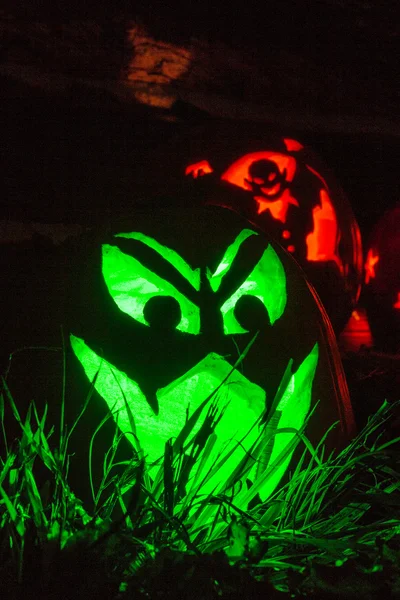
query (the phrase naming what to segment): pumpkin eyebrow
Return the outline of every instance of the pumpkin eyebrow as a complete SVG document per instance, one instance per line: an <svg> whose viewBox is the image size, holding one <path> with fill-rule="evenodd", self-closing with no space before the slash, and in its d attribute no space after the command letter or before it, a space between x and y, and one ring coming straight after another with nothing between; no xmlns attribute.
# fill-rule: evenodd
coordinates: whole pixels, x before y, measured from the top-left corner
<svg viewBox="0 0 400 600"><path fill-rule="evenodd" d="M234 310L236 303L242 295L251 295L255 296L261 300L268 312L271 324L281 317L284 311L287 300L285 270L279 257L271 245L267 246L262 255L246 278L225 301L220 308L221 312L224 316L224 331L232 330L235 326Z"/></svg>
<svg viewBox="0 0 400 600"><path fill-rule="evenodd" d="M228 247L219 265L212 275L208 269L207 275L210 285L216 296L217 304L220 307L247 279L261 259L266 248L265 240L255 232L251 230L245 229L237 237L232 245Z"/></svg>
<svg viewBox="0 0 400 600"><path fill-rule="evenodd" d="M148 325L143 313L144 307L149 299L158 295L166 295L174 297L180 305L182 313L177 329L190 333L199 333L200 323L198 306L186 295L177 289L175 284L157 274L155 268L150 269L146 264L153 261L143 260L124 252L116 245L102 244L102 273L109 292L121 311L142 323ZM186 280L181 277L182 282L191 290ZM173 270L170 265L164 261L165 265ZM155 252L154 254L156 259L160 258ZM151 249L146 248L149 252L153 253Z"/></svg>
<svg viewBox="0 0 400 600"><path fill-rule="evenodd" d="M207 277L209 280L212 290L215 292L219 289L222 279L230 269L234 260L238 253L243 242L252 235L258 235L256 232L245 228L236 238L232 244L230 244L224 254L222 259L213 274L210 270L207 270Z"/></svg>
<svg viewBox="0 0 400 600"><path fill-rule="evenodd" d="M188 263L174 250L163 245L152 238L142 233L136 232L132 232L130 233L121 233L114 236L115 237L137 240L141 242L154 250L173 266L192 286L196 291L200 291L200 268L192 269Z"/></svg>
<svg viewBox="0 0 400 600"><path fill-rule="evenodd" d="M120 234L114 236L115 241L113 245L126 255L133 257L144 267L156 276L172 285L175 289L188 298L191 302L198 303L198 295L200 288L200 268L193 269L181 258L177 252L159 243L152 238L144 234L136 233Z"/></svg>

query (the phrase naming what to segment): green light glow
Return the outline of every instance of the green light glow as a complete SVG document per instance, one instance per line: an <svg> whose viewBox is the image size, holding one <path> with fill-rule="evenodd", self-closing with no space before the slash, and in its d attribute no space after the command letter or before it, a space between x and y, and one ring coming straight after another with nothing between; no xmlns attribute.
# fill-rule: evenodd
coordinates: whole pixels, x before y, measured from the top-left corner
<svg viewBox="0 0 400 600"><path fill-rule="evenodd" d="M251 382L218 354L210 353L182 376L156 392L159 409L158 416L154 413L138 383L94 352L81 338L70 335L71 345L87 376L106 403L121 431L134 446L126 401L134 418L137 437L150 466L164 455L165 444L170 438L175 439L184 427L186 420L212 393L229 374L229 377L213 399L224 413L215 430L217 440L204 466L206 471L220 452L235 449L211 480L201 489L202 494L221 490L238 464L248 453L260 434L260 428L252 426L264 412L266 404L265 390ZM121 251L117 246L104 244L102 248L102 272L109 292L119 309L144 325L149 325L144 316L144 307L151 298L159 296L171 296L180 304L181 316L177 329L192 334L200 334L200 309L171 284L145 266L136 258ZM224 303L220 309L223 316L225 334L246 333L234 316L235 305L244 294L259 298L268 311L272 325L285 311L287 299L285 270L275 250L269 245L245 281ZM301 429L311 408L312 386L318 361L318 343L291 377L274 416L276 428ZM134 239L152 248L170 263L196 290L200 292L200 269L193 270L177 253L141 233L128 233L115 236ZM213 275L208 269L207 274L212 290L217 292L225 275L229 272L243 242L256 232L245 228L227 249ZM260 497L266 500L276 488L287 469L293 454L293 450L265 482L260 483ZM269 447L269 454L265 453L265 471L293 439L295 433L276 433ZM191 439L200 430L211 401L204 408L191 433ZM261 475L255 466L248 475L253 481ZM236 447L238 440L243 440L240 446Z"/></svg>
<svg viewBox="0 0 400 600"><path fill-rule="evenodd" d="M96 374L95 388L106 402L115 419L118 413L118 426L124 434L131 430L123 396L124 394L135 421L137 435L150 465L163 456L166 441L171 438L176 438L186 422L186 412L189 407L191 415L232 370L231 365L214 352L208 355L184 375L165 387L158 390L159 416L155 415L146 400L137 383L128 378L126 374L120 371L89 348L81 338L70 335L71 345L89 380L93 381ZM218 392L218 403L221 408L227 404L225 413L215 430L218 440L216 451L220 450L232 438L241 439L265 409L265 394L264 390L246 379L239 371L235 370ZM256 439L258 433L255 427L254 431L226 462L217 475L222 485L225 482L235 466ZM192 437L199 430L208 409L206 405L192 432ZM132 437L127 437L132 443Z"/></svg>
<svg viewBox="0 0 400 600"><path fill-rule="evenodd" d="M175 439L185 424L187 409L191 415L231 371L231 365L216 353L211 353L184 375L165 387L158 390L157 397L160 409L158 417L154 414L136 382L91 350L81 338L70 335L71 345L88 378L92 382L97 374L95 388L106 402L121 431L133 445L132 436L128 434L131 430L124 400L124 395L133 415L137 435L149 466L163 456L166 441L171 438ZM220 451L224 448L224 454L234 447L249 431L265 408L265 391L248 380L235 369L227 381L220 389L218 395L218 405L221 409L226 406L226 410L215 430L217 441L204 467L206 472ZM292 376L277 408L276 429L291 428L300 430L303 425L311 407L312 386L318 361L318 343ZM260 430L255 426L250 433L234 451L217 472L202 488L201 493L208 493L216 487L216 492L222 488L235 468L256 441ZM287 469L293 454L293 450L260 487L260 497L264 501L273 493ZM272 451L264 467L264 472L292 440L295 433L275 433ZM207 411L206 405L192 431L191 438L199 431ZM255 466L248 476L254 481L257 472Z"/></svg>
<svg viewBox="0 0 400 600"><path fill-rule="evenodd" d="M277 414L281 416L277 424L277 429L289 428L300 430L303 425L311 407L312 387L318 362L319 350L317 342L310 353L292 376L284 393L277 407ZM287 469L292 457L293 451L286 458L274 471L260 491L260 496L263 501L269 497L276 488ZM268 463L271 464L284 449L287 445L291 443L295 433L279 433L275 436L273 448Z"/></svg>
<svg viewBox="0 0 400 600"><path fill-rule="evenodd" d="M176 329L187 333L200 334L200 309L171 284L153 272L132 256L125 254L117 247L105 244L103 248L103 275L110 294L121 310L143 324L149 325L144 316L144 307L150 299L156 296L169 296L175 298L180 307L181 317ZM286 279L283 266L273 247L269 246L246 280L232 296L225 301L221 308L223 317L225 334L248 333L238 322L234 314L236 303L244 295L251 295L260 299L267 309L272 324L282 315L286 305ZM150 247L160 254L184 276L196 290L200 291L200 269L193 269L173 250L162 245L152 238L137 232L118 234L114 236L137 240ZM251 230L245 228L227 249L222 260L213 274L207 269L207 275L214 293L219 289L222 279L230 269L242 243L250 236L259 234Z"/></svg>
<svg viewBox="0 0 400 600"><path fill-rule="evenodd" d="M160 277L140 263L137 259L124 253L117 247L105 244L102 247L103 260L102 267L104 279L110 293L120 310L145 325L149 325L144 317L143 310L147 302L155 296L170 296L176 299L181 309L181 318L177 330L197 335L200 331L200 310L171 284Z"/></svg>
<svg viewBox="0 0 400 600"><path fill-rule="evenodd" d="M221 309L224 319L224 334L246 333L245 329L241 327L234 315L234 311L237 301L244 295L251 295L260 299L266 307L272 324L283 315L287 300L285 271L282 264L274 249L270 244L263 254L260 260L245 281L231 297L222 305Z"/></svg>
<svg viewBox="0 0 400 600"><path fill-rule="evenodd" d="M150 247L156 251L166 260L177 269L184 278L199 292L200 286L200 268L192 269L188 263L175 251L161 244L152 238L141 233L137 232L132 232L130 233L123 233L115 235L115 237L119 237L137 240Z"/></svg>
<svg viewBox="0 0 400 600"><path fill-rule="evenodd" d="M139 405L144 419L150 420L154 413L148 404L144 395L140 389L137 383L132 380L124 373L113 367L110 363L103 359L88 347L82 339L70 334L70 341L73 351L83 367L88 379L92 382L97 372L99 372L95 387L98 393L103 397L112 413L115 420L118 420L118 425L122 433L126 434L131 431L129 420L126 410L123 395L124 394L130 407L135 407ZM128 440L132 442L131 436L128 436Z"/></svg>
<svg viewBox="0 0 400 600"><path fill-rule="evenodd" d="M209 270L207 274L212 289L215 293L219 288L223 277L230 268L239 250L241 245L246 239L252 235L259 235L254 231L245 229L238 235L233 243L229 245L222 259L213 275Z"/></svg>

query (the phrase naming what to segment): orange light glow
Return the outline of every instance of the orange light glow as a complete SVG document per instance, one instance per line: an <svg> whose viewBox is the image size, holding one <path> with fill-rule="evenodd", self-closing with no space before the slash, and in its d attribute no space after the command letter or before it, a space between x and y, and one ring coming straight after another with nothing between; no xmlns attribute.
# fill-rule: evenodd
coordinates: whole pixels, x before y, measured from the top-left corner
<svg viewBox="0 0 400 600"><path fill-rule="evenodd" d="M345 352L350 351L355 352L359 351L362 346L367 347L373 346L373 342L370 327L366 313L364 309L360 308L360 309L353 311L350 318L340 336L340 346Z"/></svg>
<svg viewBox="0 0 400 600"><path fill-rule="evenodd" d="M320 190L320 198L321 206L317 206L312 210L314 227L312 232L306 236L307 256L307 260L312 261L335 261L341 270L342 265L337 253L338 237L338 229L336 215L329 196L326 190Z"/></svg>
<svg viewBox="0 0 400 600"><path fill-rule="evenodd" d="M374 252L372 248L368 252L365 265L365 282L367 285L370 281L370 280L376 277L375 269L375 265L377 264L379 260L379 256L378 254L374 255Z"/></svg>
<svg viewBox="0 0 400 600"><path fill-rule="evenodd" d="M296 171L296 162L294 158L279 153L267 151L261 151L248 154L235 161L222 175L221 179L246 190L250 188L248 181L250 169L255 162L264 160L275 164L282 179L284 176L284 182L288 183L292 182ZM258 203L257 213L261 214L269 210L273 218L285 223L289 204L299 206L298 202L291 194L288 188L285 188L279 196L281 181L275 185L270 187L265 186L260 188L263 194L265 190L265 196L255 195L254 200ZM271 200L267 198L272 195L276 195L278 198ZM252 181L259 183L257 178ZM271 182L270 177L267 181Z"/></svg>
<svg viewBox="0 0 400 600"><path fill-rule="evenodd" d="M301 150L305 147L304 146L296 140L288 138L284 138L283 141L288 152L293 152Z"/></svg>
<svg viewBox="0 0 400 600"><path fill-rule="evenodd" d="M279 153L267 151L261 151L248 154L235 161L222 175L221 179L240 187L244 189L249 189L245 181L248 176L251 164L259 160L267 160L276 164L282 174L286 168L286 180L289 182L293 181L296 170L296 162L294 158Z"/></svg>
<svg viewBox="0 0 400 600"><path fill-rule="evenodd" d="M261 214L264 212L269 211L273 217L275 219L285 223L289 204L299 206L298 201L290 194L289 190L285 190L282 195L280 200L274 201L267 201L264 197L260 196L255 196L254 199L258 205L257 214Z"/></svg>
<svg viewBox="0 0 400 600"><path fill-rule="evenodd" d="M393 308L398 309L400 310L400 292L398 292L397 295L397 301L394 303Z"/></svg>
<svg viewBox="0 0 400 600"><path fill-rule="evenodd" d="M355 267L358 274L361 274L363 269L363 256L361 234L359 227L354 218L351 224L351 234L353 246L353 263ZM360 296L361 290L361 280L357 287L355 295L355 303L357 302Z"/></svg>
<svg viewBox="0 0 400 600"><path fill-rule="evenodd" d="M213 168L212 168L207 160L203 160L196 163L190 165L186 167L185 171L185 175L190 175L194 178L205 175L213 172Z"/></svg>

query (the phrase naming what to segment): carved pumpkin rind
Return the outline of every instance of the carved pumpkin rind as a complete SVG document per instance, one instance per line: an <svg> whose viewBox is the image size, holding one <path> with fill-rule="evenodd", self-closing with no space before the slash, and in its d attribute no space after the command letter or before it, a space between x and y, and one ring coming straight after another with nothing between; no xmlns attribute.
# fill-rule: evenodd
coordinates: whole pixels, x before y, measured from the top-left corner
<svg viewBox="0 0 400 600"><path fill-rule="evenodd" d="M170 210L135 218L118 226L118 233L100 241L80 276L83 286L80 290L81 302L78 312L82 316L80 326L71 324L72 346L88 378L92 379L102 360L104 369L113 375L97 381L96 389L111 407L113 399L106 398L112 381L117 381L138 411L138 432L149 460L155 461L169 435L175 436L191 401L193 411L221 381L258 331L254 344L234 377L239 378L232 388L232 416L228 411L221 424L222 440L226 441L229 432L239 428L241 434L272 400L290 360L293 360L293 389L312 390L311 395L303 398L305 415L318 397L320 402L306 433L315 444L333 420L340 419L340 426L329 443L336 446L352 435L354 423L348 394L329 321L297 265L279 246L253 230L234 212L218 207L205 207L189 211ZM164 304L165 295L172 295L180 307L176 317L170 318L171 305ZM178 295L154 277L155 273L179 291ZM144 288L149 295L147 302L138 301ZM97 298L95 312L92 304L87 304L87 297ZM292 420L285 412L282 418L288 427ZM164 320L156 317L157 310L166 311ZM160 299L146 312L152 298ZM286 398L288 405L296 400L289 394ZM157 446L151 444L152 435L157 437ZM156 419L166 419L164 429ZM301 414L300 404L292 416ZM241 405L243 412L242 419L237 420ZM127 418L122 415L121 422L128 426ZM189 305L179 295L186 295ZM248 414L245 397L250 402ZM180 402L184 405L178 418ZM231 398L225 389L225 400ZM152 420L159 425L148 425ZM111 257L109 247L114 249Z"/></svg>

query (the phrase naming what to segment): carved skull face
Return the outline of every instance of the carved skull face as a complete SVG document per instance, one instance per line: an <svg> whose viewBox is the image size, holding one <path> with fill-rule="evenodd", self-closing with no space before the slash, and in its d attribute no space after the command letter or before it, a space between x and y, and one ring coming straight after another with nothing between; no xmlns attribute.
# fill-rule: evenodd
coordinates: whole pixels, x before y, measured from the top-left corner
<svg viewBox="0 0 400 600"><path fill-rule="evenodd" d="M221 179L251 192L253 199L257 206L256 211L259 216L268 211L273 218L283 224L287 223L287 215L290 204L299 208L299 202L292 194L290 189L296 169L296 161L292 158L281 154L269 152L256 152L245 156L236 161L222 174Z"/></svg>
<svg viewBox="0 0 400 600"><path fill-rule="evenodd" d="M271 160L264 158L253 162L248 169L249 175L245 180L248 189L252 191L254 196L263 196L266 200L274 201L278 199L287 185L287 179L286 181L287 172L285 168L281 174L277 165Z"/></svg>

